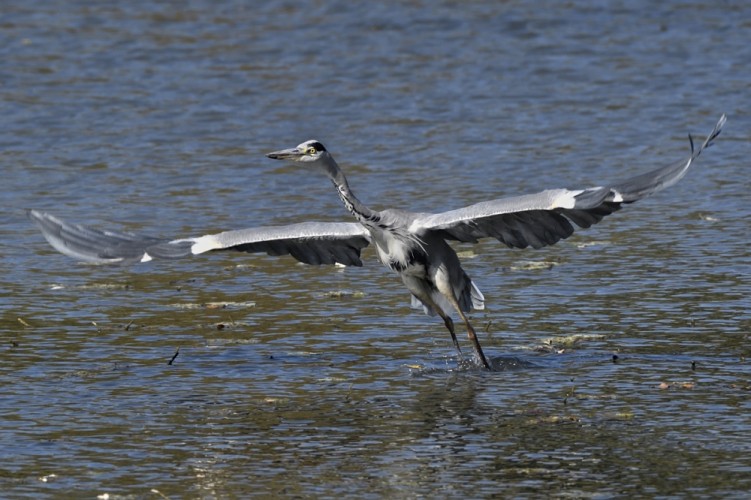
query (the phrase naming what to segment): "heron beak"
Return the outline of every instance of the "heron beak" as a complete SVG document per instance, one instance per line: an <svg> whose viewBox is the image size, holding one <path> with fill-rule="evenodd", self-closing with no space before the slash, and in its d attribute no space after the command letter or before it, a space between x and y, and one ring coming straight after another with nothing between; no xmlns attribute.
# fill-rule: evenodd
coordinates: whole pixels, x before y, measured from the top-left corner
<svg viewBox="0 0 751 500"><path fill-rule="evenodd" d="M268 153L266 155L268 158L280 160L296 160L303 156L303 152L296 148L291 148Z"/></svg>

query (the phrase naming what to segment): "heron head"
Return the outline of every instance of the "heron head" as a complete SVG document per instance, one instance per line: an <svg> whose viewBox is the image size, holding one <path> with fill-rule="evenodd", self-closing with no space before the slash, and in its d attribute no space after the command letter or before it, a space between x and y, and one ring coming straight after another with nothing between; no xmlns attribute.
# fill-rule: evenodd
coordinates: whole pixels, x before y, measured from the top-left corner
<svg viewBox="0 0 751 500"><path fill-rule="evenodd" d="M323 144L316 140L308 140L293 148L267 153L266 156L272 159L289 160L299 162L313 162L317 161L323 156L328 154L326 149Z"/></svg>

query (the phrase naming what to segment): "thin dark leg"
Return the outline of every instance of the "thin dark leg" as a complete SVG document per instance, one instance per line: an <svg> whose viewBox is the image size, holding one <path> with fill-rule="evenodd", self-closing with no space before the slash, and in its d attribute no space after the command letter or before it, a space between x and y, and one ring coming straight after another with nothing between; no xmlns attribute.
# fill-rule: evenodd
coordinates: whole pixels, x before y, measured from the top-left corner
<svg viewBox="0 0 751 500"><path fill-rule="evenodd" d="M463 359L463 355L455 333L454 324L451 318L442 311L440 310L439 314L444 321L446 327L449 331L454 345L457 350L459 355L461 359Z"/></svg>
<svg viewBox="0 0 751 500"><path fill-rule="evenodd" d="M454 323L450 316L443 311L439 305L434 302L428 294L415 295L425 304L434 310L442 319L451 336L453 344L458 352L460 359L464 359L458 340L455 333Z"/></svg>
<svg viewBox="0 0 751 500"><path fill-rule="evenodd" d="M474 329L464 314L460 312L466 325L468 333L469 338L472 343L475 353L486 369L491 370L491 367L486 358L480 344Z"/></svg>
<svg viewBox="0 0 751 500"><path fill-rule="evenodd" d="M476 356L486 369L491 370L492 369L485 356L474 329L459 305L457 300L453 297L449 297L450 301L457 311L460 317L466 325L469 339L472 343Z"/></svg>

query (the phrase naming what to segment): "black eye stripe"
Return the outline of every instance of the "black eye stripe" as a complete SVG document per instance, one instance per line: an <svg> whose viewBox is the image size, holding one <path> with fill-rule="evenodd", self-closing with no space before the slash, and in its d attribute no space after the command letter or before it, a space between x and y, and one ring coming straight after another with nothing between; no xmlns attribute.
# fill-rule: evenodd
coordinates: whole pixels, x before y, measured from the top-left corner
<svg viewBox="0 0 751 500"><path fill-rule="evenodd" d="M309 148L313 148L316 152L326 151L325 147L319 142L313 142L308 145Z"/></svg>

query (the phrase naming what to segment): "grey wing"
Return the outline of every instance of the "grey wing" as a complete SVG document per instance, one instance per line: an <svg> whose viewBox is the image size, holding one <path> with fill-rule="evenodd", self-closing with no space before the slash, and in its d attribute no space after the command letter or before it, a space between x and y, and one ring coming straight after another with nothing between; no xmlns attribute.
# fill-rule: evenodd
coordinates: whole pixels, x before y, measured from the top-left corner
<svg viewBox="0 0 751 500"><path fill-rule="evenodd" d="M620 209L622 204L631 203L672 185L682 178L702 151L713 144L714 139L719 135L726 119L724 114L701 146L697 150L690 135L691 153L688 159L672 165L653 170L607 187L594 187L580 190L558 189L548 190L535 194L498 199L479 203L459 209L436 214L420 214L410 226L410 231L438 231L444 238L467 242L475 242L482 237L493 237L510 247L523 248L530 246L537 248L553 244L573 234L575 225L586 229L604 217Z"/></svg>
<svg viewBox="0 0 751 500"><path fill-rule="evenodd" d="M49 243L59 252L79 260L101 264L125 264L149 261L153 259L174 259L203 253L214 250L234 250L253 253L264 252L270 255L289 255L306 264L339 264L361 266L360 251L370 243L370 235L361 225L354 223L334 223L308 222L283 226L263 227L229 231L200 237L168 240L125 232L104 231L81 225L68 223L50 214L29 209L28 216L39 228Z"/></svg>

